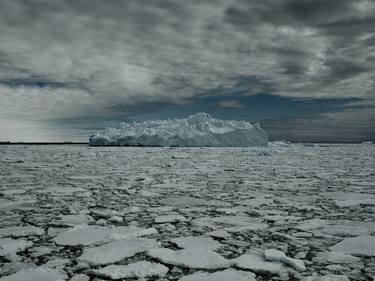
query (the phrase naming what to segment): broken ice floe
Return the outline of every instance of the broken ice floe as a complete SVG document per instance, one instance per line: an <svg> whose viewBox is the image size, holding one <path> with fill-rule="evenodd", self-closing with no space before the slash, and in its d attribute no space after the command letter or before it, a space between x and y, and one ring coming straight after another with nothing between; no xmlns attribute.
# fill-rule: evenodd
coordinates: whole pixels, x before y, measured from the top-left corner
<svg viewBox="0 0 375 281"><path fill-rule="evenodd" d="M132 226L107 227L93 226L84 226L77 226L56 236L54 239L55 242L60 245L68 245L72 246L79 245L84 245L86 246L95 243L128 238L135 237L150 235L157 233L157 231L153 228L143 228Z"/></svg>

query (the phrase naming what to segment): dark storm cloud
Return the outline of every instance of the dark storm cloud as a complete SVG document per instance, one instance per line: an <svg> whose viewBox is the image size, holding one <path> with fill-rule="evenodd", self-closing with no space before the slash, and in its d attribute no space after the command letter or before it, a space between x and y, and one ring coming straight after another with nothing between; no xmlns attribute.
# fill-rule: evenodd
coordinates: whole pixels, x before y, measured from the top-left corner
<svg viewBox="0 0 375 281"><path fill-rule="evenodd" d="M199 101L201 95L249 95L268 93L285 97L309 99L344 98L358 97L364 104L374 104L375 70L374 64L375 2L365 0L282 0L248 1L244 0L186 1L158 0L154 1L138 0L55 0L2 0L0 6L0 120L34 121L73 118L109 118L129 115L171 104L184 105ZM226 97L229 102L220 104L232 108L241 108L234 98ZM360 114L359 110L349 113Z"/></svg>

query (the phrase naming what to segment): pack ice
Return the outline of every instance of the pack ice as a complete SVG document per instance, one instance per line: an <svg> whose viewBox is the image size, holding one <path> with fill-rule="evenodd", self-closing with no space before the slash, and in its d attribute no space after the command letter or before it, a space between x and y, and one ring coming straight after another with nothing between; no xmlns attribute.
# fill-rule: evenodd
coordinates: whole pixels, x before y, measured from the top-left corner
<svg viewBox="0 0 375 281"><path fill-rule="evenodd" d="M90 136L89 142L91 146L157 146L196 147L236 147L265 146L268 142L268 137L266 132L262 130L258 124L253 125L245 121L229 121L216 119L205 113L197 113L183 119L161 120L151 120L142 122L126 123L122 123L120 128L107 128L102 132Z"/></svg>

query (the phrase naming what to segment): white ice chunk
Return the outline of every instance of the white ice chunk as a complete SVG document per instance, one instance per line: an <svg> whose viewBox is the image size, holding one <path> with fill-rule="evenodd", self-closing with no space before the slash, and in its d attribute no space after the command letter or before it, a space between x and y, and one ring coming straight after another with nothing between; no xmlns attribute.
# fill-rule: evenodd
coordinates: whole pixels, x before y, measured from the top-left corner
<svg viewBox="0 0 375 281"><path fill-rule="evenodd" d="M206 233L210 236L216 238L225 239L229 239L231 236L227 231L223 230L215 230L217 231L213 231Z"/></svg>
<svg viewBox="0 0 375 281"><path fill-rule="evenodd" d="M70 280L71 281L89 281L90 279L90 277L84 274L76 274L78 275L74 275Z"/></svg>
<svg viewBox="0 0 375 281"><path fill-rule="evenodd" d="M185 119L161 120L153 120L136 123L122 123L120 129L108 128L102 132L91 136L89 141L91 146L108 146L112 145L119 146L178 146L203 147L212 146L221 147L234 146L238 147L259 146L264 146L268 144L268 137L258 124L253 125L245 121L226 121L212 118L208 113L197 113Z"/></svg>
<svg viewBox="0 0 375 281"><path fill-rule="evenodd" d="M21 240L16 240L9 238L0 238L0 257L4 257L7 259L12 260L16 258L16 254L25 250L33 246L33 244L31 241Z"/></svg>
<svg viewBox="0 0 375 281"><path fill-rule="evenodd" d="M129 238L142 236L149 235L157 233L156 229L150 228L147 229L133 226L124 226L109 228L111 227L89 226L76 226L70 230L63 232L53 239L57 244L62 245L68 245L73 246L78 245L82 245L86 246L95 243L100 242L104 242L112 240L124 239Z"/></svg>
<svg viewBox="0 0 375 281"><path fill-rule="evenodd" d="M271 273L276 274L280 272L282 268L282 264L279 262L274 262L266 261L263 256L255 254L245 254L233 260L234 264L238 267L242 269L249 270L256 272L267 273Z"/></svg>
<svg viewBox="0 0 375 281"><path fill-rule="evenodd" d="M349 264L355 262L360 262L361 260L360 258L347 254L346 254L339 252L319 252L313 259L314 262L316 262L324 264Z"/></svg>
<svg viewBox="0 0 375 281"><path fill-rule="evenodd" d="M375 195L373 194L358 193L337 191L338 192L333 192L327 193L327 197L331 199L334 199L335 203L338 207L353 207L361 205L375 205Z"/></svg>
<svg viewBox="0 0 375 281"><path fill-rule="evenodd" d="M134 255L145 251L152 248L156 248L159 246L156 240L152 239L132 238L134 239L128 239L120 240L112 242L96 247L91 248L84 250L83 254L78 258L79 261L86 262L92 265L104 265L113 263L117 262Z"/></svg>
<svg viewBox="0 0 375 281"><path fill-rule="evenodd" d="M169 264L190 268L201 269L217 269L226 268L230 266L231 262L223 257L217 253L209 250L192 248L174 251L166 248L161 248L157 249L152 249L147 252L147 255L151 257L159 260L164 263Z"/></svg>
<svg viewBox="0 0 375 281"><path fill-rule="evenodd" d="M166 266L157 263L153 263L146 261L138 261L140 262L133 263L126 265L110 265L106 267L92 271L98 276L108 278L115 280L117 279L134 278L158 277L162 277L166 275L169 270Z"/></svg>
<svg viewBox="0 0 375 281"><path fill-rule="evenodd" d="M268 261L280 261L287 256L286 255L284 252L283 252L279 250L275 249L268 249L264 251L264 258Z"/></svg>
<svg viewBox="0 0 375 281"><path fill-rule="evenodd" d="M44 234L45 233L43 229L38 227L33 226L29 225L31 226L14 226L2 228L0 228L0 237L18 237L35 236L39 236Z"/></svg>
<svg viewBox="0 0 375 281"><path fill-rule="evenodd" d="M54 221L54 224L70 226L74 226L88 224L94 221L94 219L90 216L86 214L74 214L72 215L64 215L59 218L59 220Z"/></svg>
<svg viewBox="0 0 375 281"><path fill-rule="evenodd" d="M23 270L11 275L0 278L0 281L63 281L67 279L67 275L63 272L58 270L42 267L38 267L34 268L31 268Z"/></svg>
<svg viewBox="0 0 375 281"><path fill-rule="evenodd" d="M193 225L201 227L210 227L214 229L223 229L229 232L240 232L249 230L254 231L263 229L267 228L268 225L264 223L259 219L246 216L220 216L218 217L205 217L196 219L192 221Z"/></svg>
<svg viewBox="0 0 375 281"><path fill-rule="evenodd" d="M350 238L346 238L342 241L335 245L330 248L333 251L342 252L342 253L355 255L362 256L375 257L375 236L360 236L358 237Z"/></svg>
<svg viewBox="0 0 375 281"><path fill-rule="evenodd" d="M318 276L309 276L302 279L302 281L350 281L350 280L347 276L343 275L342 275L328 274L330 275Z"/></svg>
<svg viewBox="0 0 375 281"><path fill-rule="evenodd" d="M181 215L175 214L172 214L168 215L164 215L156 217L154 220L155 223L170 223L185 222L189 220L185 217Z"/></svg>
<svg viewBox="0 0 375 281"><path fill-rule="evenodd" d="M191 275L182 277L177 281L256 281L255 276L255 274L251 272L240 271L232 269L227 269L227 270L215 272L216 273L205 273L201 272L195 273Z"/></svg>
<svg viewBox="0 0 375 281"><path fill-rule="evenodd" d="M222 244L209 237L199 236L190 236L188 237L182 237L171 239L171 242L175 244L180 248L195 248L200 249L215 250L223 246Z"/></svg>

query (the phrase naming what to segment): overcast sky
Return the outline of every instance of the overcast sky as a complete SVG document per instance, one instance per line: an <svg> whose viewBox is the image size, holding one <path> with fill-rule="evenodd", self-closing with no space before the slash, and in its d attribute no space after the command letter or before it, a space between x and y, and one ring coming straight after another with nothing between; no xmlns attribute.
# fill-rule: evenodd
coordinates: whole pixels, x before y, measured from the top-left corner
<svg viewBox="0 0 375 281"><path fill-rule="evenodd" d="M358 141L375 140L375 1L371 0L188 0L0 0L0 140L23 141L86 141L91 131L108 125L117 126L121 121L179 117L199 111L205 111L218 118L260 122L273 139L282 139L312 141Z"/></svg>

